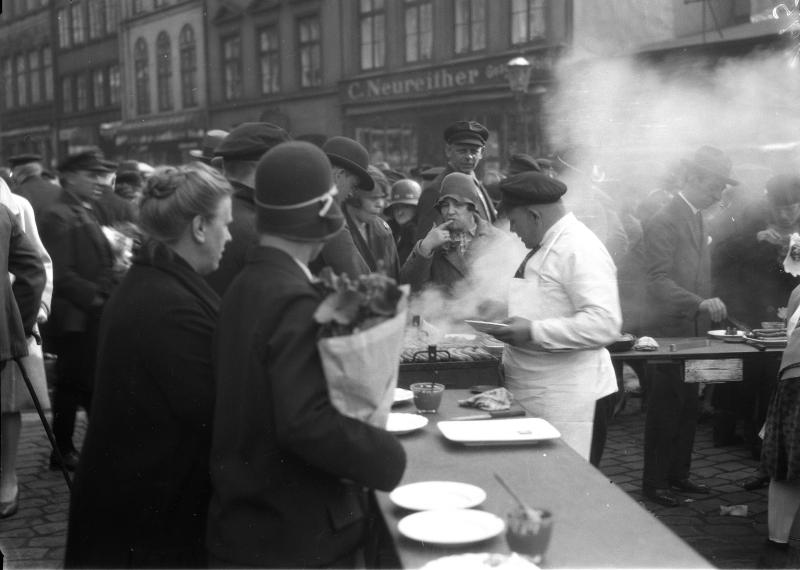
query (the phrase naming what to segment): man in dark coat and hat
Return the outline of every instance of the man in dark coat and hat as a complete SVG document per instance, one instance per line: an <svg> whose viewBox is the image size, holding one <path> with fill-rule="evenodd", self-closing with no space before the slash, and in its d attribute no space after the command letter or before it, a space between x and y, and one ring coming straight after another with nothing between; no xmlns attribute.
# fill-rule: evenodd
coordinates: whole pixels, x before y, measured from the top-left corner
<svg viewBox="0 0 800 570"><path fill-rule="evenodd" d="M43 175L42 156L35 154L24 154L11 157L9 161L12 171L12 176L15 183L12 187L13 191L27 199L33 207L35 216L39 220L42 212L48 208L57 198L60 192L59 187L45 179Z"/></svg>
<svg viewBox="0 0 800 570"><path fill-rule="evenodd" d="M218 269L205 277L210 286L222 297L234 278L245 265L247 251L257 240L255 217L255 205L253 200L256 166L260 158L269 150L280 143L290 140L289 134L279 126L264 122L245 122L233 129L214 150L214 155L222 159L222 171L235 191L232 198L233 212L233 222L229 228L232 238L225 250Z"/></svg>
<svg viewBox="0 0 800 570"><path fill-rule="evenodd" d="M213 488L209 511L207 540L210 567L254 567L265 568L354 567L356 553L364 544L370 489L390 490L401 480L405 467L405 452L393 433L341 414L331 402L317 344L319 328L313 316L323 298L307 265L330 239L343 231L344 219L335 199L331 168L325 154L312 144L298 141L280 144L261 158L256 175L258 245L250 250L247 264L223 297L215 345L217 389L210 464Z"/></svg>

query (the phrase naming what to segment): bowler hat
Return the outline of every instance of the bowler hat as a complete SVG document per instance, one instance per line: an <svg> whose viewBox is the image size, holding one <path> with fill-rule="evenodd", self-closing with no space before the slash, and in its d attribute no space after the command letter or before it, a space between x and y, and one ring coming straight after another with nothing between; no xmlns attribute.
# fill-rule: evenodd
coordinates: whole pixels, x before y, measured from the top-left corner
<svg viewBox="0 0 800 570"><path fill-rule="evenodd" d="M374 186L374 182L367 170L369 165L369 155L367 151L361 144L354 140L343 136L334 136L326 141L322 147L322 149L327 155L332 164L348 170L357 176L359 180L359 189L367 191L371 190Z"/></svg>
<svg viewBox="0 0 800 570"><path fill-rule="evenodd" d="M402 179L394 183L391 188L389 202L383 212L388 213L395 204L403 204L417 206L421 195L421 190L420 186L416 181L408 179Z"/></svg>
<svg viewBox="0 0 800 570"><path fill-rule="evenodd" d="M257 161L268 151L279 143L288 141L292 139L284 129L271 123L261 122L245 122L235 128L225 136L213 152L213 156L219 156L226 160Z"/></svg>
<svg viewBox="0 0 800 570"><path fill-rule="evenodd" d="M344 220L341 210L333 197L336 193L330 163L324 152L309 142L294 141L279 144L265 154L260 160L256 168L254 201L257 206L257 224L259 231L297 241L314 242L323 241L332 237L344 227Z"/></svg>
<svg viewBox="0 0 800 570"><path fill-rule="evenodd" d="M489 138L489 131L482 125L475 121L461 120L453 123L444 130L444 140L449 144L457 143L472 144L480 146L484 146Z"/></svg>
<svg viewBox="0 0 800 570"><path fill-rule="evenodd" d="M737 185L740 183L729 176L731 171L732 165L731 159L721 150L715 147L709 146L701 146L695 153L691 159L684 159L684 165L690 169L704 173L715 175L728 185Z"/></svg>
<svg viewBox="0 0 800 570"><path fill-rule="evenodd" d="M28 153L30 154L22 154L10 157L9 160L9 164L11 168L14 168L21 165L33 162L42 162L42 156L38 154Z"/></svg>
<svg viewBox="0 0 800 570"><path fill-rule="evenodd" d="M207 131L202 141L200 149L193 149L189 151L189 155L203 162L208 163L214 158L214 151L228 135L228 131L217 129L214 129Z"/></svg>
<svg viewBox="0 0 800 570"><path fill-rule="evenodd" d="M437 208L441 206L445 199L449 198L459 203L466 203L471 204L476 208L481 202L477 187L473 178L465 173L455 172L443 177L438 199L436 203Z"/></svg>
<svg viewBox="0 0 800 570"><path fill-rule="evenodd" d="M116 168L115 164L105 159L101 152L94 150L90 150L67 156L58 166L59 172L66 172L87 171L105 173L115 172Z"/></svg>
<svg viewBox="0 0 800 570"><path fill-rule="evenodd" d="M567 186L562 182L539 172L528 170L509 176L501 181L499 185L502 196L501 204L506 211L512 208L524 205L545 204L557 202L567 191Z"/></svg>

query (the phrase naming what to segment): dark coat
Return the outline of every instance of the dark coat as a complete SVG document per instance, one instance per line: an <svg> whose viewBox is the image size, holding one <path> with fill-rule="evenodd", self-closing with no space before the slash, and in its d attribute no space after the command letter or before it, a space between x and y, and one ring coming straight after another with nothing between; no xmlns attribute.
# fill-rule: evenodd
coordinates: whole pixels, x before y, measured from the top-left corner
<svg viewBox="0 0 800 570"><path fill-rule="evenodd" d="M71 500L66 555L66 567L205 567L205 523L210 490L208 466L214 395L211 349L220 298L185 261L160 244L151 256L140 255L108 302L101 321L99 354L91 419L84 442Z"/></svg>
<svg viewBox="0 0 800 570"><path fill-rule="evenodd" d="M414 241L418 241L424 238L433 227L442 223L442 218L435 206L439 198L443 179L448 175L457 171L448 164L442 172L422 191L417 208L417 215L418 221ZM483 185L476 179L476 184L488 207L488 211L482 204L476 204L477 211L482 218L492 223L496 220L497 216L491 197Z"/></svg>
<svg viewBox="0 0 800 570"><path fill-rule="evenodd" d="M93 204L98 222L102 225L111 226L128 223L135 223L137 215L135 207L131 202L117 195L111 189L107 189L103 193Z"/></svg>
<svg viewBox="0 0 800 570"><path fill-rule="evenodd" d="M30 334L34 327L46 281L46 274L38 251L29 241L12 212L0 203L0 362L28 355L26 336ZM16 277L12 287L9 272Z"/></svg>
<svg viewBox="0 0 800 570"><path fill-rule="evenodd" d="M215 342L217 392L211 460L213 494L209 510L208 549L213 556L230 563L269 568L323 567L351 552L362 542L365 521L364 488L391 490L402 477L405 467L405 450L391 433L340 414L331 404L317 346L318 327L312 316L323 298L293 258L276 248L258 247L251 250L248 263L224 296Z"/></svg>
<svg viewBox="0 0 800 570"><path fill-rule="evenodd" d="M650 309L650 315L644 315L647 322L642 329L650 336L674 337L681 336L698 336L706 333L710 324L709 318L697 314L701 300L711 297L710 262L707 232L701 231L695 215L682 197L676 196L643 226L644 254L647 276L647 305Z"/></svg>
<svg viewBox="0 0 800 570"><path fill-rule="evenodd" d="M40 176L31 176L14 188L14 192L27 199L31 204L38 224L41 218L42 213L48 209L55 203L62 192L61 188L55 184L49 182Z"/></svg>
<svg viewBox="0 0 800 570"><path fill-rule="evenodd" d="M400 270L399 258L393 235L389 226L383 219L377 216L372 217L365 223L366 237L360 233L350 211L350 206L346 205L343 211L347 217L348 227L352 229L353 240L359 252L368 265L371 272L378 272L380 267L390 278L398 279Z"/></svg>
<svg viewBox="0 0 800 570"><path fill-rule="evenodd" d="M91 306L96 295L107 299L118 278L112 270L113 256L111 248L93 212L84 207L74 195L65 190L61 192L55 203L43 214L39 223L39 229L42 240L53 261L53 292L51 314L47 328L48 334L55 336L75 332L86 332L89 319L98 317L96 309Z"/></svg>
<svg viewBox="0 0 800 570"><path fill-rule="evenodd" d="M359 251L355 244L351 228L345 225L344 229L326 242L320 255L308 265L313 274L318 274L325 267L330 267L336 275L347 274L352 280L362 275L370 273L370 268Z"/></svg>
<svg viewBox="0 0 800 570"><path fill-rule="evenodd" d="M409 256L415 245L414 237L416 232L417 220L416 215L412 220L401 226L398 225L393 219L389 219L388 224L393 234L398 255L399 261L401 267Z"/></svg>
<svg viewBox="0 0 800 570"><path fill-rule="evenodd" d="M231 236L231 240L225 247L218 269L205 277L206 280L219 296L223 296L230 284L246 264L246 256L248 249L258 241L258 236L256 228L256 207L254 201L254 190L238 181L230 181L234 191L232 198L232 212L233 222L228 226Z"/></svg>

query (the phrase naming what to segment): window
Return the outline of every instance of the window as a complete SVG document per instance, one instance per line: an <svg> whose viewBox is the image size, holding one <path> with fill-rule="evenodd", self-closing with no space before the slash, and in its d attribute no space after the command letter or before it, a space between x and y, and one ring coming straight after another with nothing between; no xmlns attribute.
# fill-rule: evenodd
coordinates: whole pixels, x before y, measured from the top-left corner
<svg viewBox="0 0 800 570"><path fill-rule="evenodd" d="M120 104L121 100L121 79L119 66L113 65L108 68L108 101L110 105L116 106Z"/></svg>
<svg viewBox="0 0 800 570"><path fill-rule="evenodd" d="M42 49L42 74L44 89L44 101L53 101L53 69L52 52L51 48L47 47Z"/></svg>
<svg viewBox="0 0 800 570"><path fill-rule="evenodd" d="M70 11L72 30L72 38L73 44L77 45L85 42L85 31L82 5L81 3L71 4Z"/></svg>
<svg viewBox="0 0 800 570"><path fill-rule="evenodd" d="M300 83L301 87L313 87L322 85L321 65L320 24L318 16L299 19L298 23L299 52L300 70Z"/></svg>
<svg viewBox="0 0 800 570"><path fill-rule="evenodd" d="M141 115L150 113L149 78L147 46L143 38L139 38L135 43L134 54L134 70L136 86L136 106L137 114Z"/></svg>
<svg viewBox="0 0 800 570"><path fill-rule="evenodd" d="M482 50L486 48L486 21L485 0L455 0L455 53L460 54Z"/></svg>
<svg viewBox="0 0 800 570"><path fill-rule="evenodd" d="M71 44L71 32L68 9L59 9L57 15L58 24L59 44L59 48L68 48Z"/></svg>
<svg viewBox="0 0 800 570"><path fill-rule="evenodd" d="M133 14L136 15L145 12L144 0L133 0Z"/></svg>
<svg viewBox="0 0 800 570"><path fill-rule="evenodd" d="M189 25L185 25L182 29L179 37L182 104L184 108L194 107L198 105L197 96L197 54L196 43L193 28Z"/></svg>
<svg viewBox="0 0 800 570"><path fill-rule="evenodd" d="M359 6L360 14L361 64L362 71L384 67L385 63L386 40L385 27L385 9L384 0L360 0Z"/></svg>
<svg viewBox="0 0 800 570"><path fill-rule="evenodd" d="M76 111L86 111L88 108L88 88L86 75L82 74L75 77L76 103Z"/></svg>
<svg viewBox="0 0 800 570"><path fill-rule="evenodd" d="M23 54L19 54L15 57L16 65L17 102L20 107L28 106L28 80L27 57Z"/></svg>
<svg viewBox="0 0 800 570"><path fill-rule="evenodd" d="M94 108L102 108L107 105L106 88L106 75L103 69L97 69L92 72L92 99Z"/></svg>
<svg viewBox="0 0 800 570"><path fill-rule="evenodd" d="M408 63L432 59L433 30L432 4L431 0L405 0L405 58Z"/></svg>
<svg viewBox="0 0 800 570"><path fill-rule="evenodd" d="M259 31L259 54L261 85L261 94L264 95L278 93L280 90L280 62L279 43L277 26L271 26Z"/></svg>
<svg viewBox="0 0 800 570"><path fill-rule="evenodd" d="M102 37L107 33L106 28L106 0L90 0L88 7L88 17L89 39L96 39Z"/></svg>
<svg viewBox="0 0 800 570"><path fill-rule="evenodd" d="M512 0L512 10L511 19L512 25L511 36L512 44L521 44L545 38L545 0Z"/></svg>
<svg viewBox="0 0 800 570"><path fill-rule="evenodd" d="M156 44L157 58L157 81L158 107L159 111L168 111L173 109L173 104L171 84L172 74L171 51L171 43L167 32L162 32L158 35Z"/></svg>
<svg viewBox="0 0 800 570"><path fill-rule="evenodd" d="M69 113L73 111L73 100L72 81L72 77L66 76L62 78L61 86L62 90L62 109L64 113Z"/></svg>
<svg viewBox="0 0 800 570"><path fill-rule="evenodd" d="M30 79L30 102L35 105L42 101L40 67L40 53L37 49L28 53L28 67Z"/></svg>
<svg viewBox="0 0 800 570"><path fill-rule="evenodd" d="M2 58L2 79L3 87L4 109L10 109L14 107L15 100L14 95L14 87L12 63L12 59L9 57Z"/></svg>
<svg viewBox="0 0 800 570"><path fill-rule="evenodd" d="M242 74L241 51L241 40L239 35L222 39L223 55L223 64L225 88L225 100L231 100L241 99L242 95Z"/></svg>
<svg viewBox="0 0 800 570"><path fill-rule="evenodd" d="M106 0L107 3L105 8L106 34L110 35L116 32L119 16L119 4L114 0Z"/></svg>

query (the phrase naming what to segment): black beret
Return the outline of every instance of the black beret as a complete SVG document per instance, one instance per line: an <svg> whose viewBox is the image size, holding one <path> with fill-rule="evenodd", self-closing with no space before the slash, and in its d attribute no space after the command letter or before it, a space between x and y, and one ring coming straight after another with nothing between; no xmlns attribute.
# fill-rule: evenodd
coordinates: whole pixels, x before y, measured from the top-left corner
<svg viewBox="0 0 800 570"><path fill-rule="evenodd" d="M529 155L522 153L518 153L511 156L509 159L508 175L516 174L525 171L530 171L541 172L542 169L538 161Z"/></svg>
<svg viewBox="0 0 800 570"><path fill-rule="evenodd" d="M280 143L289 141L290 137L284 129L271 123L261 122L245 122L233 129L214 150L214 155L227 159L250 161L257 161L268 151Z"/></svg>
<svg viewBox="0 0 800 570"><path fill-rule="evenodd" d="M57 169L61 172L68 172L85 171L111 173L117 169L114 163L107 161L99 151L91 151L91 150L67 156L59 165Z"/></svg>
<svg viewBox="0 0 800 570"><path fill-rule="evenodd" d="M482 125L475 121L470 121L462 120L449 125L444 132L444 139L448 144L455 143L461 143L474 144L480 146L484 146L489 138L489 131Z"/></svg>
<svg viewBox="0 0 800 570"><path fill-rule="evenodd" d="M544 204L557 202L567 191L566 185L562 182L541 173L529 170L512 175L502 180L499 186L502 196L502 202L506 210L514 207L531 204Z"/></svg>
<svg viewBox="0 0 800 570"><path fill-rule="evenodd" d="M33 162L42 162L42 156L37 154L20 154L9 158L9 164L12 168Z"/></svg>

